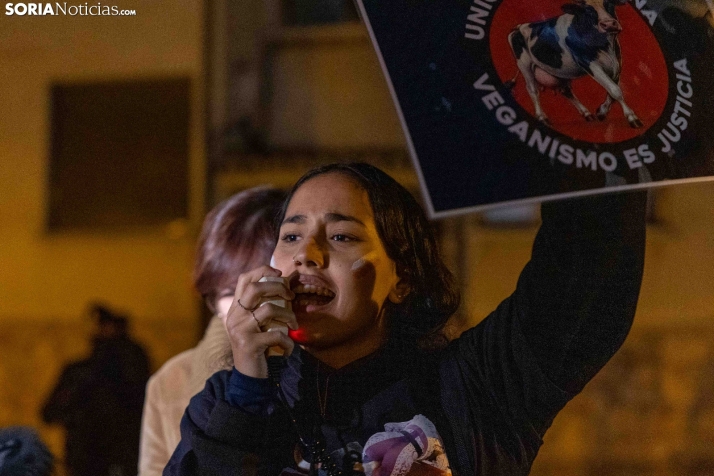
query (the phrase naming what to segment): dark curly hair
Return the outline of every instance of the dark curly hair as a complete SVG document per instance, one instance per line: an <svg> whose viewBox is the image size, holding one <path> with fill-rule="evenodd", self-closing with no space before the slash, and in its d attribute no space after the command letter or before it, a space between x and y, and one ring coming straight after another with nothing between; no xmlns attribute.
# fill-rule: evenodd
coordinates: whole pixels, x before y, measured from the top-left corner
<svg viewBox="0 0 714 476"><path fill-rule="evenodd" d="M364 163L335 163L311 169L299 179L288 194L277 222L276 231L284 218L289 202L296 191L305 183L311 179L324 174L337 173L354 180L367 193L374 216L377 231L388 256L395 262L399 277L409 282L410 292L401 304L395 304L390 301L385 302L385 314L390 331L389 340L393 343L398 341L409 345L415 343L426 350L440 349L447 341L442 331L447 319L459 308L460 296L452 275L441 259L433 228L422 208L407 190L386 173L371 165Z"/></svg>

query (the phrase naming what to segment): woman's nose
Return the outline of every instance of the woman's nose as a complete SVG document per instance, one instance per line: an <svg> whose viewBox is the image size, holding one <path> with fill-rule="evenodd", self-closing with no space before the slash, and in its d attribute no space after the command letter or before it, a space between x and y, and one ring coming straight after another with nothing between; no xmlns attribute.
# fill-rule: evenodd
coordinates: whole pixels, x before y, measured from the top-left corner
<svg viewBox="0 0 714 476"><path fill-rule="evenodd" d="M317 241L315 238L310 238L303 241L303 243L296 254L293 258L293 261L296 266L316 267L321 268L325 266L327 259L323 247Z"/></svg>

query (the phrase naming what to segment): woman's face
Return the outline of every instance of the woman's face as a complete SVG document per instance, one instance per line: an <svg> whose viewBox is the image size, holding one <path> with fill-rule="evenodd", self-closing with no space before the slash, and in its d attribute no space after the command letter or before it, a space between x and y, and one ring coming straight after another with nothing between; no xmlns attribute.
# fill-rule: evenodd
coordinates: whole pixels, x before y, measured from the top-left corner
<svg viewBox="0 0 714 476"><path fill-rule="evenodd" d="M282 271L284 277L296 273L291 279L291 288L296 294L292 307L300 327L291 333L291 337L320 359L334 367L339 367L370 353L381 346L385 333L382 311L385 301L401 302L404 291L397 274L395 263L388 257L377 231L367 193L353 180L339 173L329 173L312 178L303 184L293 195L280 228L279 240L273 255L272 265Z"/></svg>

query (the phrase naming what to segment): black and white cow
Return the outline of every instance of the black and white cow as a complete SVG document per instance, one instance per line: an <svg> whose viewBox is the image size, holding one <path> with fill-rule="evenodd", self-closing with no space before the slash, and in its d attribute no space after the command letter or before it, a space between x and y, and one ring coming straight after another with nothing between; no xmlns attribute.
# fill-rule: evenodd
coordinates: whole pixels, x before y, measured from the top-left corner
<svg viewBox="0 0 714 476"><path fill-rule="evenodd" d="M623 31L615 12L615 7L626 4L628 0L577 0L564 6L562 15L543 21L518 25L509 33L508 40L515 56L520 74L524 77L527 90L535 106L535 114L538 120L548 124L548 119L540 104L539 91L544 88L552 88L563 94L577 109L587 121L604 120L614 101L619 102L631 127L638 128L643 125L633 110L625 103L619 83L622 63L618 34ZM588 74L605 89L608 95L594 116L573 94L570 83L574 79ZM506 83L506 87L513 87L519 73L514 78Z"/></svg>

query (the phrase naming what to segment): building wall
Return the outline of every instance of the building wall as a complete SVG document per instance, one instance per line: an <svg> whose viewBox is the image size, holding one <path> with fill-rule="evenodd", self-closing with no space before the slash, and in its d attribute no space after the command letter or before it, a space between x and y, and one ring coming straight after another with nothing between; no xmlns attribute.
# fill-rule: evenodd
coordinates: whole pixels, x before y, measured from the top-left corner
<svg viewBox="0 0 714 476"><path fill-rule="evenodd" d="M186 272L192 245L189 223L184 224L185 234L163 229L112 236L100 236L84 234L49 236L44 233L44 227L49 141L49 86L54 81L77 81L174 76L190 76L193 80L195 110L191 151L195 170L199 171L203 147L200 122L202 35L201 2L193 1L126 2L121 8L135 8L138 15L129 17L36 17L0 16L0 59L3 65L0 80L0 106L3 111L0 127L0 233L3 245L0 249L0 315L47 319L73 319L80 313L89 298L102 297L140 316L190 318L196 312ZM194 220L202 211L200 177L196 175L192 201Z"/></svg>
<svg viewBox="0 0 714 476"><path fill-rule="evenodd" d="M61 432L39 424L38 410L65 362L85 355L92 328L83 316L88 301L100 299L132 315L133 333L146 345L155 367L170 356L194 344L198 331L199 300L192 290L191 271L196 224L200 221L203 209L202 56L203 21L201 0L155 1L122 0L118 7L137 10L136 16L98 17L80 16L8 16L0 14L0 200L0 426L24 424L39 426L55 453L61 455ZM192 175L190 216L169 226L117 235L77 233L45 234L44 220L47 197L49 138L49 90L53 81L129 80L135 78L188 77L193 81L190 153Z"/></svg>

